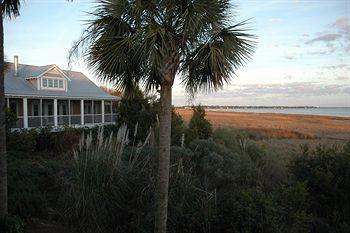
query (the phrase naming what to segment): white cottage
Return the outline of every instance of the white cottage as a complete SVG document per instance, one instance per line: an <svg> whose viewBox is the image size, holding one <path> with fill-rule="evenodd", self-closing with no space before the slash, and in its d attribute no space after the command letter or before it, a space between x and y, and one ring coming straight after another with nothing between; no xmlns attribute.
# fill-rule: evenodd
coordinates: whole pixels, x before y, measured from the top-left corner
<svg viewBox="0 0 350 233"><path fill-rule="evenodd" d="M92 126L98 124L108 124L116 122L116 107L115 102L121 98L106 93L82 73L80 72L62 70L57 65L37 66L19 64L17 56L14 56L14 63L8 63L5 72L5 97L7 107L17 114L16 128L26 128L52 126L56 127L65 125L70 126L79 126L83 125Z"/></svg>

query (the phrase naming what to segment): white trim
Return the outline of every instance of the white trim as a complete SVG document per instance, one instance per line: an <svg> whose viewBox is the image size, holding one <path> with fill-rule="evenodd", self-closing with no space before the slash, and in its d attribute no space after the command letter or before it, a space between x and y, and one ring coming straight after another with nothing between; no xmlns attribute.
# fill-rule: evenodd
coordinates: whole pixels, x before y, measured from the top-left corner
<svg viewBox="0 0 350 233"><path fill-rule="evenodd" d="M91 108L92 118L92 123L96 123L94 121L94 100L91 100L92 105L91 103L92 107L91 105L92 110Z"/></svg>
<svg viewBox="0 0 350 233"><path fill-rule="evenodd" d="M41 128L43 125L43 102L41 98L40 99L40 109L41 123Z"/></svg>
<svg viewBox="0 0 350 233"><path fill-rule="evenodd" d="M101 100L101 109L102 119L102 123L105 123L105 117L104 119L105 112L105 108L104 104L105 106L104 100Z"/></svg>
<svg viewBox="0 0 350 233"><path fill-rule="evenodd" d="M81 101L80 99L81 109L80 113L81 117L81 125L84 125L84 100L82 99Z"/></svg>
<svg viewBox="0 0 350 233"><path fill-rule="evenodd" d="M72 80L70 79L69 78L57 65L52 65L51 67L42 73L37 76L36 78L40 78L41 77L45 74L56 68L61 75L70 81Z"/></svg>
<svg viewBox="0 0 350 233"><path fill-rule="evenodd" d="M57 128L58 124L58 120L57 107L57 99L54 99L54 107L53 105L54 109L54 126L56 126Z"/></svg>
<svg viewBox="0 0 350 233"><path fill-rule="evenodd" d="M110 101L115 100L121 100L121 97L115 96L115 98L114 99L110 98L102 97L98 97L78 96L71 97L67 96L50 96L32 95L25 95L9 94L5 94L5 97L8 98L36 98L51 99L55 98L64 99L73 99L82 100L80 99L90 100L94 99L95 100L106 100Z"/></svg>
<svg viewBox="0 0 350 233"><path fill-rule="evenodd" d="M68 113L69 117L71 114L71 103L69 98L68 103ZM69 126L71 126L71 117L70 117L69 118Z"/></svg>
<svg viewBox="0 0 350 233"><path fill-rule="evenodd" d="M39 79L41 84L41 89L46 90L54 90L65 91L66 89L65 83L66 83L64 78L63 77L59 78L59 77L52 78L52 77L43 76ZM43 86L44 82L44 79L48 80L47 81L47 87ZM61 89L59 86L59 82L62 81L63 86ZM49 80L51 81L52 79L52 87L49 86ZM54 87L54 84L57 79L57 87Z"/></svg>
<svg viewBox="0 0 350 233"><path fill-rule="evenodd" d="M23 107L23 128L28 128L28 109L27 98L23 98L23 103L22 101Z"/></svg>

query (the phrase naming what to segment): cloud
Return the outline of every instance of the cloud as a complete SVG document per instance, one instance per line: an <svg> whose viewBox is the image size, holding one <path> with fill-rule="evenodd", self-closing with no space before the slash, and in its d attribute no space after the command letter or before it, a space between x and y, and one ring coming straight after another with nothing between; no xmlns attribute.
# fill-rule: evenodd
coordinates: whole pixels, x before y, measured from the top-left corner
<svg viewBox="0 0 350 233"><path fill-rule="evenodd" d="M293 76L292 75L288 75L284 77L284 79L288 79L289 80L293 79Z"/></svg>
<svg viewBox="0 0 350 233"><path fill-rule="evenodd" d="M293 82L291 83L285 83L263 84L249 84L237 86L234 89L221 91L222 92L211 93L211 98L232 98L236 97L249 98L262 98L269 97L273 96L274 98L283 97L294 97L296 98L312 96L320 96L343 95L350 95L350 85L342 85L338 84L326 85L314 82ZM204 96L200 94L198 97Z"/></svg>
<svg viewBox="0 0 350 233"><path fill-rule="evenodd" d="M289 60L294 60L296 57L292 55L286 55L282 57Z"/></svg>
<svg viewBox="0 0 350 233"><path fill-rule="evenodd" d="M337 18L335 22L332 25L332 26L342 30L349 31L350 27L350 22L348 17L341 17Z"/></svg>
<svg viewBox="0 0 350 233"><path fill-rule="evenodd" d="M343 76L339 76L335 79L341 81L349 80L349 77Z"/></svg>
<svg viewBox="0 0 350 233"><path fill-rule="evenodd" d="M340 38L341 38L341 34L335 33L331 33L323 35L322 35L310 40L309 40L304 43L308 44L312 44L316 42L327 42L334 41Z"/></svg>
<svg viewBox="0 0 350 233"><path fill-rule="evenodd" d="M267 20L270 22L273 23L279 23L283 21L281 18L271 18Z"/></svg>
<svg viewBox="0 0 350 233"><path fill-rule="evenodd" d="M322 66L322 68L334 70L336 69L340 69L348 67L350 67L350 65L346 64L337 64L339 65L334 65Z"/></svg>

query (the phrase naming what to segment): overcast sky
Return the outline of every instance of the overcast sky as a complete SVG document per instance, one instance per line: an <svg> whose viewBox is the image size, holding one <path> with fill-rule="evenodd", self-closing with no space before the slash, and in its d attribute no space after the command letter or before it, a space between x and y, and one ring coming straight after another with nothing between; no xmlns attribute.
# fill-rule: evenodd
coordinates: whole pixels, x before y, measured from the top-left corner
<svg viewBox="0 0 350 233"><path fill-rule="evenodd" d="M212 105L290 105L337 106L350 106L350 0L239 0L232 2L238 5L235 9L237 22L250 19L251 23L252 33L258 36L258 47L251 62L237 72L230 85L226 85L222 91L207 94L201 93L193 99L189 99L179 81L175 83L173 94L173 103L178 106L193 103L198 103ZM14 55L19 55L20 63L36 65L56 64L62 68L67 68L67 55L72 44L80 35L89 16L84 12L90 12L94 5L90 0L79 0L69 3L64 0L28 0L22 5L21 16L14 20L5 20L5 53L8 60L12 60ZM81 71L97 83L95 76L82 64L74 66L73 70Z"/></svg>

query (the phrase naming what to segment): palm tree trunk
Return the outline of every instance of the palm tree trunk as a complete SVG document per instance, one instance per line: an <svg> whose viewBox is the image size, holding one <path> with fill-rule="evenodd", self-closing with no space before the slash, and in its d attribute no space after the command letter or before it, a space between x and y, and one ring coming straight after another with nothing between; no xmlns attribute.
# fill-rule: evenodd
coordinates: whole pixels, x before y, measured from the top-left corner
<svg viewBox="0 0 350 233"><path fill-rule="evenodd" d="M167 217L168 196L169 176L170 151L171 135L171 114L172 92L172 85L166 82L161 85L160 96L160 100L161 108L159 116L159 155L158 168L157 183L155 197L155 226L154 233L166 233Z"/></svg>
<svg viewBox="0 0 350 233"><path fill-rule="evenodd" d="M4 52L3 41L4 43L3 36L3 18L1 14L0 21L0 216L7 215L8 211L8 207L7 203L8 199L7 196L7 165L6 146L6 142L5 119L5 107L4 84ZM0 4L0 13L2 13L2 7Z"/></svg>

